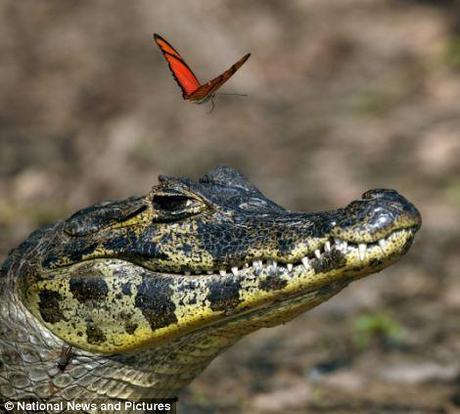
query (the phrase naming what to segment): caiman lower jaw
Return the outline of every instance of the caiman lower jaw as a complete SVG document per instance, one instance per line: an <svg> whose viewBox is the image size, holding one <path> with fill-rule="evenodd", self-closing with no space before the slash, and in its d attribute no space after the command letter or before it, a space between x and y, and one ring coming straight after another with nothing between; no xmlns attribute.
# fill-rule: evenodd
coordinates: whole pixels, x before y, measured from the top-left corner
<svg viewBox="0 0 460 414"><path fill-rule="evenodd" d="M419 228L415 226L394 231L386 237L371 243L356 244L337 239L326 242L322 249L317 250L311 255L304 257L300 262L284 264L277 264L273 262L257 263L242 267L236 275L234 270L230 273L226 272L227 277L239 277L249 281L261 278L266 280L266 293L272 298L266 297L264 302L250 293L250 289L242 294L243 298L242 306L224 311L221 319L201 326L195 332L222 327L229 336L233 331L247 333L262 327L269 327L284 323L327 300L338 293L353 281L372 273L377 272L398 259L408 250L418 229ZM341 266L334 268L334 251L343 254L339 259ZM283 285L279 280L288 282Z"/></svg>

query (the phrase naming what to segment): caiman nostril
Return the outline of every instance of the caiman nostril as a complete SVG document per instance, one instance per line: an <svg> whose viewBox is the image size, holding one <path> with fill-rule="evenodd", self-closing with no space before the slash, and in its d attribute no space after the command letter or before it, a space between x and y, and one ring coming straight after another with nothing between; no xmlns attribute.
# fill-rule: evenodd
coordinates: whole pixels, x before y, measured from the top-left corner
<svg viewBox="0 0 460 414"><path fill-rule="evenodd" d="M362 198L366 200L373 199L380 199L384 198L389 200L402 198L401 197L395 190L389 189L385 189L379 188L381 189L375 189L369 190L364 193L363 192Z"/></svg>

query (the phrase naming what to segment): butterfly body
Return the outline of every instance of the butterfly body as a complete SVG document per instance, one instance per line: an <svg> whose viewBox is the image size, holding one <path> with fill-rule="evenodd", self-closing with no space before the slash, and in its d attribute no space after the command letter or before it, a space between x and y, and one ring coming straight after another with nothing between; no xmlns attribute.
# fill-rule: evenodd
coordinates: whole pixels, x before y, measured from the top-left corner
<svg viewBox="0 0 460 414"><path fill-rule="evenodd" d="M200 104L205 102L214 97L217 90L245 63L250 56L250 52L241 58L233 65L220 75L202 85L193 72L179 53L173 48L171 44L158 34L154 34L154 40L162 52L176 81L181 89L183 98L191 102Z"/></svg>

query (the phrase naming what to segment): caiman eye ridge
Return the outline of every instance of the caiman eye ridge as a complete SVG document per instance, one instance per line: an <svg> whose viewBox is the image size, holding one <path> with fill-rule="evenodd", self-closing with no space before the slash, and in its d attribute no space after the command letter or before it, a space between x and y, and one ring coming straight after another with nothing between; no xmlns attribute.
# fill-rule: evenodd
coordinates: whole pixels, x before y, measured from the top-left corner
<svg viewBox="0 0 460 414"><path fill-rule="evenodd" d="M417 228L407 228L394 231L389 235L374 242L362 243L351 242L338 238L332 238L327 241L319 248L308 254L298 261L285 263L270 259L262 259L254 260L250 263L244 263L243 266L231 266L228 270L222 269L208 270L204 271L200 270L187 270L183 272L177 273L178 275L189 276L200 276L213 275L218 273L222 276L232 273L237 276L241 270L252 272L257 277L263 270L271 268L272 272L285 273L292 273L297 267L302 266L308 271L311 267L312 260L324 260L329 253L334 249L341 252L343 255L348 256L356 255L359 259L359 261L364 262L369 251L377 248L382 257L388 255L387 249L392 240L405 235L410 236L416 232Z"/></svg>

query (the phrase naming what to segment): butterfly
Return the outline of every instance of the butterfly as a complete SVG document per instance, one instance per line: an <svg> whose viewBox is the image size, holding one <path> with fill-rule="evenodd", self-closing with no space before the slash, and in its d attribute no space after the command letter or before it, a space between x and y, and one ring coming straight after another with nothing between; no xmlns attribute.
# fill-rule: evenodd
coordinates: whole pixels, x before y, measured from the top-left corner
<svg viewBox="0 0 460 414"><path fill-rule="evenodd" d="M182 95L184 99L195 103L203 103L211 99L212 105L211 111L214 107L213 97L216 91L250 58L250 53L246 54L228 69L215 78L203 84L201 84L193 72L179 53L175 50L171 44L158 34L155 33L153 37L163 54L168 64L174 78L178 84L182 91Z"/></svg>

